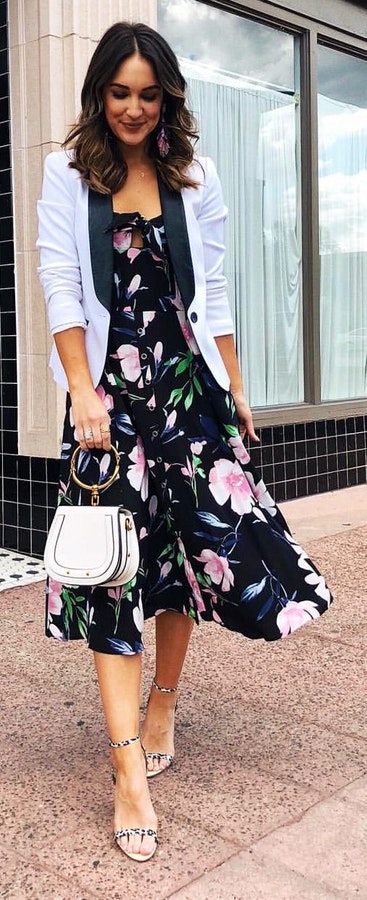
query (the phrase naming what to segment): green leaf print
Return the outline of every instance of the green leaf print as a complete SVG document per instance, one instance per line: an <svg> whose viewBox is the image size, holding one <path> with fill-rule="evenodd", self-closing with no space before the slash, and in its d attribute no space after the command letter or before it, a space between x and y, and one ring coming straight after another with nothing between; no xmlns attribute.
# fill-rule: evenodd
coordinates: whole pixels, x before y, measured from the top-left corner
<svg viewBox="0 0 367 900"><path fill-rule="evenodd" d="M202 396L203 392L202 387L199 380L198 380L197 376L194 375L193 378L193 383L197 392Z"/></svg>
<svg viewBox="0 0 367 900"><path fill-rule="evenodd" d="M176 389L172 390L171 394L168 401L167 405L170 405L172 402L174 406L181 400L183 392L182 389Z"/></svg>
<svg viewBox="0 0 367 900"><path fill-rule="evenodd" d="M193 400L194 392L192 386L190 386L190 389L188 394L184 401L184 406L186 411L191 407Z"/></svg>
<svg viewBox="0 0 367 900"><path fill-rule="evenodd" d="M176 376L181 374L188 369L192 361L193 357L191 351L184 359L180 361L176 367L175 372Z"/></svg>
<svg viewBox="0 0 367 900"><path fill-rule="evenodd" d="M237 437L238 435L238 429L236 426L229 424L224 424L224 428L227 433L231 436Z"/></svg>

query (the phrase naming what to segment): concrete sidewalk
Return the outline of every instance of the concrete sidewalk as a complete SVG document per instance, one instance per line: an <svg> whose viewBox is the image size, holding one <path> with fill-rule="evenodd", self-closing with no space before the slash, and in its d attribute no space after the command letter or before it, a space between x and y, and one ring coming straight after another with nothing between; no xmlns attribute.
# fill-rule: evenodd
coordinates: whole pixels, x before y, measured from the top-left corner
<svg viewBox="0 0 367 900"><path fill-rule="evenodd" d="M367 748L366 693L367 632L366 609L367 486L285 504L282 508L298 540L302 541L327 578L336 598L333 608L322 619L282 642L269 645L252 642L208 624L195 629L182 681L177 718L176 767L150 784L160 823L160 846L153 861L141 865L130 862L114 847L111 838L112 796L107 745L91 656L82 644L62 645L44 639L42 583L0 592L1 647L0 896L12 900L49 898L53 900L168 900L330 900L336 898L367 900ZM146 628L145 698L153 669L153 622Z"/></svg>

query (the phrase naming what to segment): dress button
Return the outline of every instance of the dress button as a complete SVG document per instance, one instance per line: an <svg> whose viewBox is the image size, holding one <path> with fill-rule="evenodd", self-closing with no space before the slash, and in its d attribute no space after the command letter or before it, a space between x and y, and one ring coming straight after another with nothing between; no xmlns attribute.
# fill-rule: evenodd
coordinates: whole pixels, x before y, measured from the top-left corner
<svg viewBox="0 0 367 900"><path fill-rule="evenodd" d="M156 459L156 460L158 463L162 463L162 458L161 456L157 456Z"/></svg>
<svg viewBox="0 0 367 900"><path fill-rule="evenodd" d="M142 353L141 355L141 359L144 360L148 359L147 358L147 354L146 353Z"/></svg>
<svg viewBox="0 0 367 900"><path fill-rule="evenodd" d="M155 437L159 436L158 435L158 431L156 430L155 430L152 432L152 436Z"/></svg>
<svg viewBox="0 0 367 900"><path fill-rule="evenodd" d="M138 335L142 335L144 333L144 329L140 327L140 328L137 329L137 333Z"/></svg>
<svg viewBox="0 0 367 900"><path fill-rule="evenodd" d="M197 313L196 312L192 312L190 315L190 318L193 323L196 323L198 319Z"/></svg>

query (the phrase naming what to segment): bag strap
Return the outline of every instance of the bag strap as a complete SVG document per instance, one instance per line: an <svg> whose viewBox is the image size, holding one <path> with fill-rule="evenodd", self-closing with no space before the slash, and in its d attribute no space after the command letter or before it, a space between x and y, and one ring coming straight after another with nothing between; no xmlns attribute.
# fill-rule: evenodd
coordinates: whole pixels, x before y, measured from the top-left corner
<svg viewBox="0 0 367 900"><path fill-rule="evenodd" d="M91 506L99 506L99 492L103 491L108 488L119 475L119 468L120 458L118 450L112 445L110 452L114 454L116 463L115 468L111 476L104 482L100 485L95 484L91 485L83 483L76 474L76 464L78 456L82 448L79 445L75 450L72 456L70 466L71 475L75 483L80 487L91 492Z"/></svg>

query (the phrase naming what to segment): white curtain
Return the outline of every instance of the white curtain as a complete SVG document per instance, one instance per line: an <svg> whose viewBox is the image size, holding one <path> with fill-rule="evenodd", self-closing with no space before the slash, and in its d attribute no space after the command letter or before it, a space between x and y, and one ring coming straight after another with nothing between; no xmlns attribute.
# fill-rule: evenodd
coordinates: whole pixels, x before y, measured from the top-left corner
<svg viewBox="0 0 367 900"><path fill-rule="evenodd" d="M276 405L303 401L303 362L299 194L297 170L298 141L296 134L297 107L294 98L277 91L254 85L239 77L206 70L204 66L181 59L181 66L189 85L190 104L199 122L200 137L199 152L212 157L217 165L229 214L226 237L227 248L226 269L229 285L229 296L235 321L238 351L247 392L252 406Z"/></svg>
<svg viewBox="0 0 367 900"><path fill-rule="evenodd" d="M321 302L322 396L323 400L363 397L367 394L367 110L362 108L332 100L319 95L319 175L320 199Z"/></svg>

